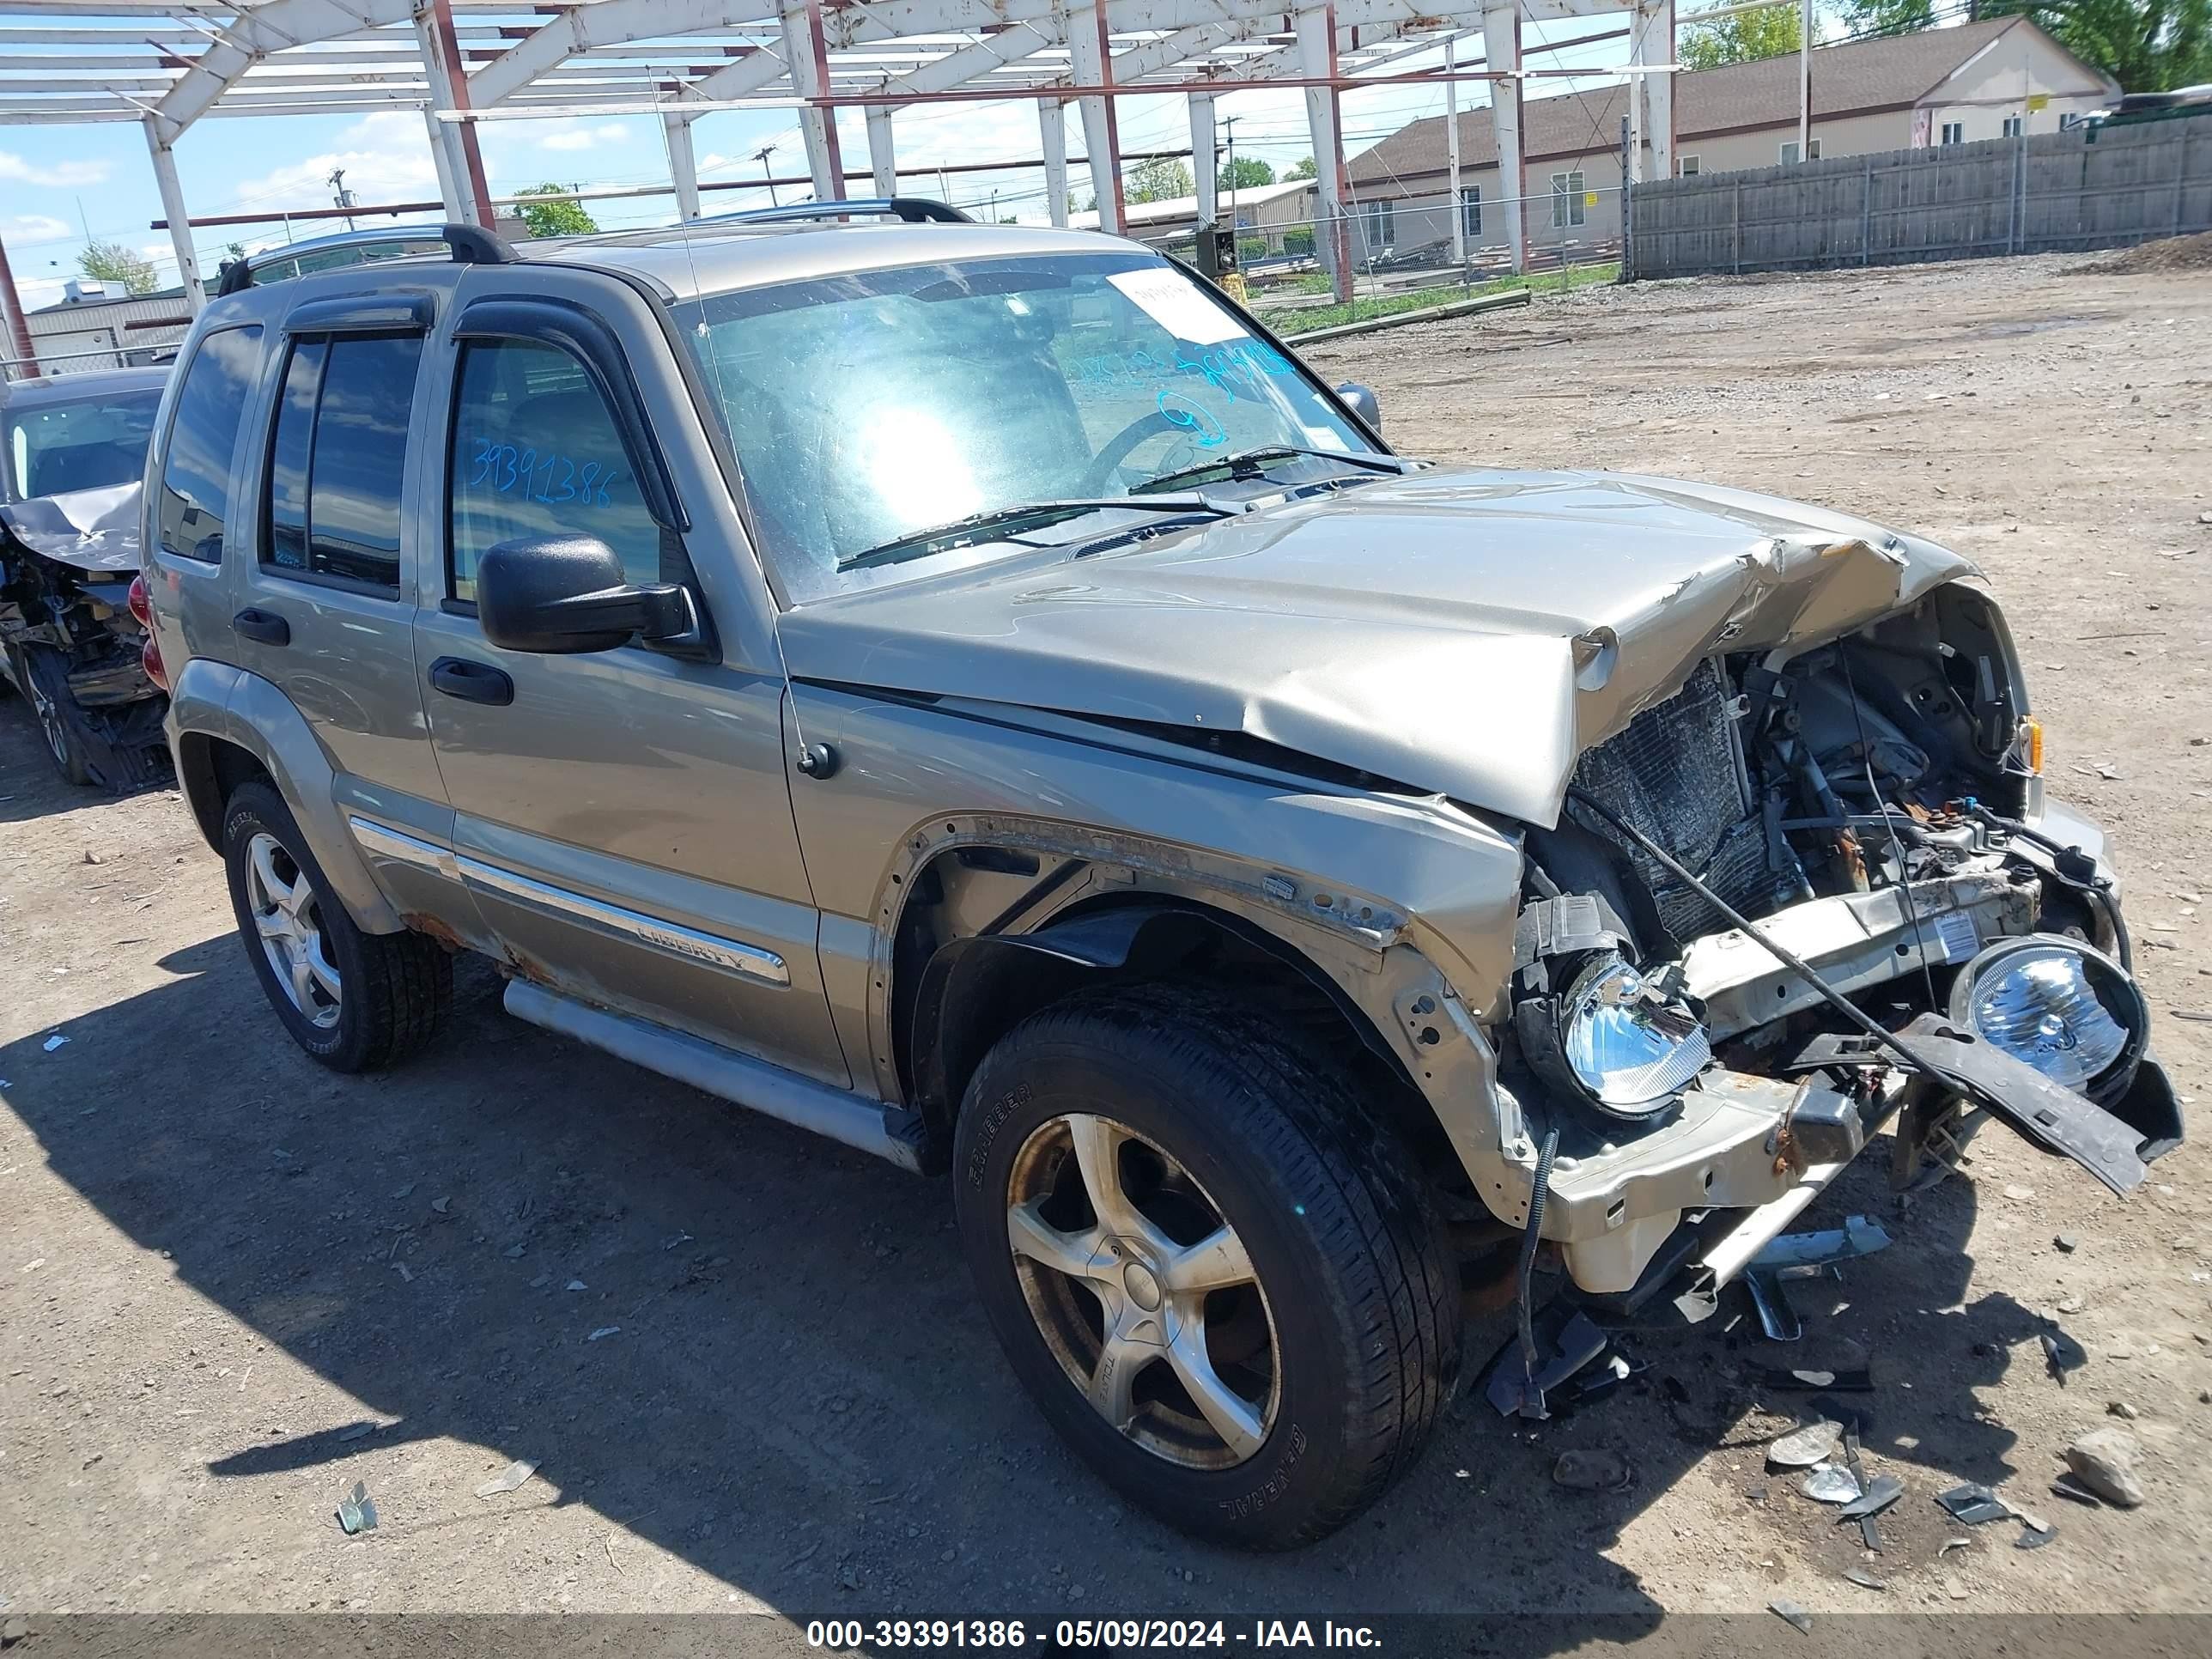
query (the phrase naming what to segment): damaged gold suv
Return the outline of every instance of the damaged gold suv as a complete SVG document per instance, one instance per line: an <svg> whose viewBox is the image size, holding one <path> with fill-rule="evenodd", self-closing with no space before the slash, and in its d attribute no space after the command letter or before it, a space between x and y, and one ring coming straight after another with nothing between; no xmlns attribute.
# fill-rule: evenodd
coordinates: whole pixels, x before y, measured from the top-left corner
<svg viewBox="0 0 2212 1659"><path fill-rule="evenodd" d="M1551 1251L1591 1322L1697 1317L1884 1127L1900 1180L1993 1116L2124 1192L2178 1137L2100 830L2045 795L2039 732L2000 611L1958 556L1851 517L1720 488L1620 475L1428 468L1389 452L1370 393L1328 385L1218 294L1144 248L1095 236L967 223L938 205L894 199L514 248L473 229L398 231L344 244L381 258L296 278L237 265L185 347L148 471L147 577L178 775L228 876L247 958L292 1036L339 1070L395 1060L435 1030L459 948L501 963L514 1015L925 1174L949 1174L960 1237L992 1322L1036 1404L1109 1481L1182 1528L1248 1547L1293 1546L1345 1523L1408 1467L1458 1382L1463 1289L1517 1287L1527 1334L1532 1259ZM1528 1334L1507 1393L1537 1412L1549 1358Z"/></svg>

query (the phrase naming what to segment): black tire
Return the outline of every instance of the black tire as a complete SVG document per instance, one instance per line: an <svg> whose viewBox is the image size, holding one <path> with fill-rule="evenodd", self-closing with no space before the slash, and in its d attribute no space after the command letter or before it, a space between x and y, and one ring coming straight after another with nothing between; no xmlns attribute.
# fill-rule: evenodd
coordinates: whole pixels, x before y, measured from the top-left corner
<svg viewBox="0 0 2212 1659"><path fill-rule="evenodd" d="M419 933L376 935L362 933L335 896L289 809L271 784L255 779L240 784L226 802L222 842L234 915L250 962L274 1011L301 1048L336 1072L354 1073L391 1066L422 1048L437 1033L450 1006L453 986L452 958L441 946ZM320 1026L295 1006L259 940L247 884L250 849L257 836L272 836L298 872L312 884L317 923L341 982L334 1023Z"/></svg>
<svg viewBox="0 0 2212 1659"><path fill-rule="evenodd" d="M1044 1414L1095 1469L1129 1499L1182 1531L1237 1547L1279 1550L1318 1540L1355 1517L1414 1462L1458 1382L1461 1308L1443 1231L1406 1149L1343 1071L1266 1016L1202 987L1109 988L1080 994L1026 1019L991 1049L967 1090L955 1134L956 1210L962 1241L988 1315L1017 1373ZM1070 1112L1108 1117L1178 1162L1243 1243L1272 1321L1276 1405L1259 1449L1227 1468L1192 1468L1139 1444L1094 1408L1041 1328L1009 1242L1010 1193L1028 1144Z"/></svg>
<svg viewBox="0 0 2212 1659"><path fill-rule="evenodd" d="M82 715L70 690L66 661L51 647L10 646L15 677L40 724L48 754L64 779L74 787L88 787L95 781L90 764L90 750Z"/></svg>

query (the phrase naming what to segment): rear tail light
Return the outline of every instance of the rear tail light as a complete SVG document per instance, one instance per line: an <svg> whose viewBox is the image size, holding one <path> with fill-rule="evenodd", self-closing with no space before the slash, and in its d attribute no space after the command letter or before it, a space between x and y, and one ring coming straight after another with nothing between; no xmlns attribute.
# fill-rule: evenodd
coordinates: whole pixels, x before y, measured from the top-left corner
<svg viewBox="0 0 2212 1659"><path fill-rule="evenodd" d="M171 688L152 625L149 593L143 574L134 577L128 592L127 605L131 614L145 632L141 652L142 669L150 681L166 694Z"/></svg>

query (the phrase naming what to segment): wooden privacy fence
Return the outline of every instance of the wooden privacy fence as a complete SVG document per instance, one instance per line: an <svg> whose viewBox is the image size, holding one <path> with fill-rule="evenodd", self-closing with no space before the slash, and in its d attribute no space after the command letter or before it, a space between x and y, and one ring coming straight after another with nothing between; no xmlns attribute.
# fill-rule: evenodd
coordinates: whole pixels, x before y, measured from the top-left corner
<svg viewBox="0 0 2212 1659"><path fill-rule="evenodd" d="M2112 246L2212 229L2212 113L2118 125L2083 126L2057 133L1876 154L1638 184L1628 196L1624 276L1636 278L1889 264Z"/></svg>

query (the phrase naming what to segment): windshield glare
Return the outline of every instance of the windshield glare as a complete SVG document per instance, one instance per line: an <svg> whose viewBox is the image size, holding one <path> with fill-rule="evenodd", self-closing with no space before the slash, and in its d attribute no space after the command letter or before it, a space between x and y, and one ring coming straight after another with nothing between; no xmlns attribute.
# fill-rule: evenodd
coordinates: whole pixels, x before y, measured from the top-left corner
<svg viewBox="0 0 2212 1659"><path fill-rule="evenodd" d="M137 481L142 471L161 392L157 388L87 402L39 404L9 417L5 446L8 474L19 500L58 495Z"/></svg>
<svg viewBox="0 0 2212 1659"><path fill-rule="evenodd" d="M1373 447L1292 362L1183 271L1146 254L1118 252L973 261L852 274L728 294L684 308L681 317L737 452L763 540L793 603L944 568L942 559L977 557L973 550L864 570L837 568L871 549L973 515L1034 502L1124 496L1151 479L1271 444L1372 454ZM1327 471L1328 462L1298 460L1287 467Z"/></svg>

